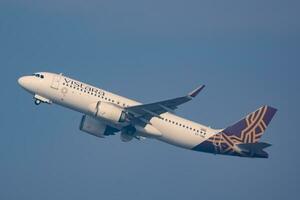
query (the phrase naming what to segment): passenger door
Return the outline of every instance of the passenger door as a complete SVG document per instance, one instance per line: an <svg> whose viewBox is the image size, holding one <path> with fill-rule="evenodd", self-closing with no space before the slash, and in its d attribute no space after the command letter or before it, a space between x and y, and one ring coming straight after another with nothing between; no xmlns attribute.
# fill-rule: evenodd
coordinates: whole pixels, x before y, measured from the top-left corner
<svg viewBox="0 0 300 200"><path fill-rule="evenodd" d="M57 74L53 75L53 79L51 84L51 88L58 90L59 88L59 84L61 80L62 76L62 74L56 75Z"/></svg>

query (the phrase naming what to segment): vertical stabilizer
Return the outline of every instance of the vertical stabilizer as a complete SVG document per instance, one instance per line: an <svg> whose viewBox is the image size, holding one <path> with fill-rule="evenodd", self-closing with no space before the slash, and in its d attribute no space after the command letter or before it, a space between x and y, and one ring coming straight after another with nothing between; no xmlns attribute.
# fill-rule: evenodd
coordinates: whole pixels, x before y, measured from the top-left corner
<svg viewBox="0 0 300 200"><path fill-rule="evenodd" d="M269 106L263 106L256 111L248 115L243 119L223 130L222 133L226 136L228 136L236 142L233 143L254 143L258 142L275 114L277 110L277 109L274 108Z"/></svg>

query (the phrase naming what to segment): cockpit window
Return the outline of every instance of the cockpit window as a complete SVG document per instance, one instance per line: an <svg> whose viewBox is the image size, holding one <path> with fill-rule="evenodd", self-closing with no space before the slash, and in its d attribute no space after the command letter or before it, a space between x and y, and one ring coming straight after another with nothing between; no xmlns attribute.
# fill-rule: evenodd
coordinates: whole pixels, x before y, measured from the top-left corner
<svg viewBox="0 0 300 200"><path fill-rule="evenodd" d="M37 74L33 74L33 76L43 79L44 79L44 75L36 73Z"/></svg>

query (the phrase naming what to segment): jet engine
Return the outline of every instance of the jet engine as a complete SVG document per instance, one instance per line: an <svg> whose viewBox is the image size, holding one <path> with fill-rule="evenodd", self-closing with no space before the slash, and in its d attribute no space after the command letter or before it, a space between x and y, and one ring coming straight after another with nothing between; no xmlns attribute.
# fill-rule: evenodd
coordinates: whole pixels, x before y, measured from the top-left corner
<svg viewBox="0 0 300 200"><path fill-rule="evenodd" d="M136 135L136 128L132 126L128 126L126 127L121 130L121 134L120 135L121 141L126 142L128 142L132 140Z"/></svg>
<svg viewBox="0 0 300 200"><path fill-rule="evenodd" d="M119 131L119 130L109 126L105 124L105 123L98 119L87 115L84 115L82 118L80 125L80 130L92 135L102 138L105 136L110 135L114 135L114 133Z"/></svg>
<svg viewBox="0 0 300 200"><path fill-rule="evenodd" d="M97 117L105 119L115 123L121 123L126 121L126 114L122 108L110 103L102 102L100 101L96 103L91 105L90 108L91 111L94 116Z"/></svg>

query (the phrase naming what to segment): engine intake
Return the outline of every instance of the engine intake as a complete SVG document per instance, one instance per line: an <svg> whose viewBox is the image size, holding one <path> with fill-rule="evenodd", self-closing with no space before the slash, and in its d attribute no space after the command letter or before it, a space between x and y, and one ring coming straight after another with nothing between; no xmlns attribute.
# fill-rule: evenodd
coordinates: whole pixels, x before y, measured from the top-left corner
<svg viewBox="0 0 300 200"><path fill-rule="evenodd" d="M92 135L102 138L106 135L108 135L110 134L109 129L109 127L105 124L99 120L93 117L92 117L85 115L82 118L80 125L80 130Z"/></svg>

